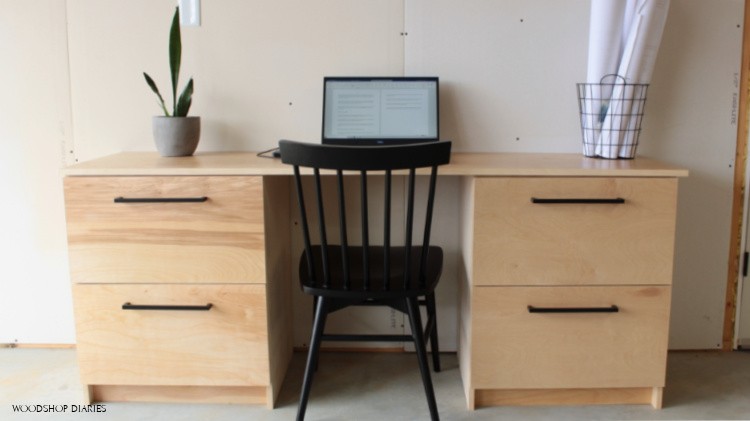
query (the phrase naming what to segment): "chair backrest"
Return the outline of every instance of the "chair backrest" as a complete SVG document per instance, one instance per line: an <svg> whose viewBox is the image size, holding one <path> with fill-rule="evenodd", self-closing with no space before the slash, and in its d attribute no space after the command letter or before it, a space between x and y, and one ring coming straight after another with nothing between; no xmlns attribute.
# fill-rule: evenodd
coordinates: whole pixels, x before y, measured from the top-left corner
<svg viewBox="0 0 750 421"><path fill-rule="evenodd" d="M370 289L370 247L383 247L383 288L390 289L389 280L392 276L391 253L391 191L393 171L406 170L408 175L404 235L404 254L402 270L404 281L403 288L408 289L414 263L419 265L419 280L423 282L429 244L438 166L450 162L451 143L446 141L390 146L347 146L314 144L282 140L279 144L282 162L293 166L309 277L317 284L325 288L331 285L331 269L329 265L329 240L327 235L323 189L321 181L321 170L329 170L336 176L339 220L339 240L330 244L340 245L343 282L343 288L348 289L351 275L348 265L350 248L346 225L347 221L344 182L345 170L349 177L359 176L359 196L361 218L362 264L363 289ZM425 221L419 262L412 262L412 238L415 202L415 177L417 168L429 168L429 184L425 206ZM384 185L383 208L383 244L370 244L367 182L374 173L383 177ZM322 279L316 279L314 256L300 167L312 168L312 177L314 181L318 222L322 272Z"/></svg>

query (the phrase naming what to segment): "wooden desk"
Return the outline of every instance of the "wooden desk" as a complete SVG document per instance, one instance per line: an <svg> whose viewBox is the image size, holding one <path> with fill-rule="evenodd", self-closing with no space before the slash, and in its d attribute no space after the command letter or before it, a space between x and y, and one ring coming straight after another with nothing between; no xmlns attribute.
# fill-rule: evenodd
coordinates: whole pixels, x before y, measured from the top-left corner
<svg viewBox="0 0 750 421"><path fill-rule="evenodd" d="M155 153L123 153L67 167L64 184L80 371L91 400L127 400L253 402L273 407L292 354L292 328L290 296L292 258L285 239L290 239L291 169L277 160L258 158L252 153L206 153L184 158L161 158ZM459 358L468 407L498 404L646 402L660 407L665 374L677 187L677 178L687 176L687 171L644 158L611 161L586 158L576 154L455 154L439 175L461 177L461 288ZM624 204L532 204L531 198L624 198ZM618 313L528 313L528 305L544 308L617 308ZM131 203L126 199L163 198L190 199L181 203Z"/></svg>

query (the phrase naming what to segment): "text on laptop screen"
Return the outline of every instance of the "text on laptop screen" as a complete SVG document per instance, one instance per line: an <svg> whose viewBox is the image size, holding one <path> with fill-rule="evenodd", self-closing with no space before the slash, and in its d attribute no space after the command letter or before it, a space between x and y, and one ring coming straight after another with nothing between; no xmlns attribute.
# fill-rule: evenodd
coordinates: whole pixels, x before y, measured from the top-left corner
<svg viewBox="0 0 750 421"><path fill-rule="evenodd" d="M341 78L327 77L324 81L323 130L322 142L327 143L382 143L405 141L426 141L438 139L438 79L433 77L425 78L406 77L398 78Z"/></svg>

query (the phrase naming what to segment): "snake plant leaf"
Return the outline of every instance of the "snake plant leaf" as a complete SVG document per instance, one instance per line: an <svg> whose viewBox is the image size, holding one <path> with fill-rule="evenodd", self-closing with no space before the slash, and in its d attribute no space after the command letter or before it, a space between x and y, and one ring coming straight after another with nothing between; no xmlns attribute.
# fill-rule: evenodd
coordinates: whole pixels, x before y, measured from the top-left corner
<svg viewBox="0 0 750 421"><path fill-rule="evenodd" d="M176 9L172 22L170 33L169 52L173 100L173 111L176 116L177 100L177 95L176 97L179 73L181 62L181 36L179 18L179 5Z"/></svg>
<svg viewBox="0 0 750 421"><path fill-rule="evenodd" d="M187 116L192 101L193 87L193 79L191 78L183 91L180 96L175 109L174 114L175 117L183 117Z"/></svg>
<svg viewBox="0 0 750 421"><path fill-rule="evenodd" d="M143 74L145 79L147 83L151 89L157 96L159 100L160 105L164 112L165 116L169 116L169 113L167 109L164 101L155 83L151 77L146 73L144 72Z"/></svg>

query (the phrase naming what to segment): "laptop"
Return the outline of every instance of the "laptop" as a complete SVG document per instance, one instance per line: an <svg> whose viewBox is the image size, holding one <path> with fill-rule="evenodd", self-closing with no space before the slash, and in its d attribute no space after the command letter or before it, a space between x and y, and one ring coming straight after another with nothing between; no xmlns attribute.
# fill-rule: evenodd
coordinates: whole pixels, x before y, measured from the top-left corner
<svg viewBox="0 0 750 421"><path fill-rule="evenodd" d="M344 145L379 145L400 144L439 141L439 102L437 77L325 77L324 82L322 122L322 143Z"/></svg>

